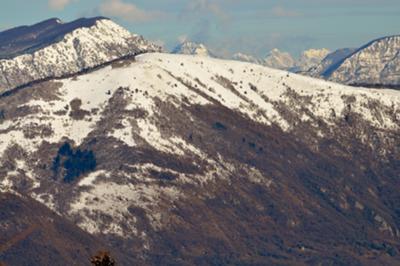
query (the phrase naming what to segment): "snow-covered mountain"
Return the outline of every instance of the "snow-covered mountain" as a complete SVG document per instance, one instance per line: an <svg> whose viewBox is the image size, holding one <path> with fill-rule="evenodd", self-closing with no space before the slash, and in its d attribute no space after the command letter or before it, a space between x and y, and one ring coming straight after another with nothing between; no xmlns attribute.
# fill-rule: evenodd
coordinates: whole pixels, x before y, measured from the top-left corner
<svg viewBox="0 0 400 266"><path fill-rule="evenodd" d="M294 68L293 69L294 72L301 73L306 72L320 64L323 60L330 52L328 49L322 48L324 49L310 49L303 52L302 53L299 59L296 63Z"/></svg>
<svg viewBox="0 0 400 266"><path fill-rule="evenodd" d="M246 54L239 52L237 53L235 53L232 57L232 59L238 61L251 63L263 65L265 63L263 59L260 59L255 57L251 55Z"/></svg>
<svg viewBox="0 0 400 266"><path fill-rule="evenodd" d="M193 55L209 57L211 56L213 57L214 56L204 44L192 42L190 41L185 41L181 43L178 46L173 49L172 53L175 54Z"/></svg>
<svg viewBox="0 0 400 266"><path fill-rule="evenodd" d="M265 66L274 68L279 69L286 70L291 68L294 67L296 62L290 54L286 52L282 52L278 49L274 49L269 52L269 53L264 60L264 64Z"/></svg>
<svg viewBox="0 0 400 266"><path fill-rule="evenodd" d="M292 56L288 53L286 52L282 52L277 49L272 49L267 55L264 59L253 57L255 56L248 55L241 53L237 53L233 55L232 59L235 60L245 62L253 63L273 68L277 69L286 70L291 68L295 66L295 61Z"/></svg>
<svg viewBox="0 0 400 266"><path fill-rule="evenodd" d="M49 265L49 257L58 265L87 265L87 253L104 244L121 265L381 265L396 265L399 259L400 217L398 210L398 180L400 153L400 91L356 88L299 75L254 64L197 56L155 53L147 53L132 57L124 57L74 75L27 84L0 96L0 261L12 265L27 265L23 252L31 250L33 265ZM101 36L114 36L114 26ZM89 58L98 55L90 49L85 55Z"/></svg>
<svg viewBox="0 0 400 266"><path fill-rule="evenodd" d="M4 92L35 80L66 76L91 68L95 67L122 57L152 51L160 51L159 47L145 40L141 36L133 34L108 19L100 17L101 18L81 19L68 23L64 23L57 19L48 20L32 26L19 27L0 33L0 87L0 94Z"/></svg>
<svg viewBox="0 0 400 266"><path fill-rule="evenodd" d="M400 86L400 36L392 36L378 39L371 42L354 51L345 50L345 56L337 60L333 60L331 65L324 63L311 71L311 76L324 78L333 81L346 84L372 86Z"/></svg>
<svg viewBox="0 0 400 266"><path fill-rule="evenodd" d="M329 54L329 50L325 49L312 49L304 51L301 56L298 60L294 59L288 52L283 52L275 48L268 53L266 57L262 59L241 53L238 53L233 56L234 60L253 63L277 69L286 70L297 73L307 72L310 69L314 68Z"/></svg>

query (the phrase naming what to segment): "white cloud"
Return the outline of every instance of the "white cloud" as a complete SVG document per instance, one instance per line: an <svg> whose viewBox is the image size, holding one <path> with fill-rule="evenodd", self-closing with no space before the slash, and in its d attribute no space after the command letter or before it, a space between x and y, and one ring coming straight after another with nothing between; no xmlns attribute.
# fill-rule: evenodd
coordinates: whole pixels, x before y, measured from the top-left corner
<svg viewBox="0 0 400 266"><path fill-rule="evenodd" d="M49 0L48 3L48 4L51 9L58 10L63 10L65 7L66 6L72 2L74 0Z"/></svg>
<svg viewBox="0 0 400 266"><path fill-rule="evenodd" d="M126 3L121 0L107 0L101 4L99 9L102 14L106 16L113 17L117 17L127 21L147 21L155 19L160 17L163 13L156 11L148 11L141 9L135 5L131 3Z"/></svg>

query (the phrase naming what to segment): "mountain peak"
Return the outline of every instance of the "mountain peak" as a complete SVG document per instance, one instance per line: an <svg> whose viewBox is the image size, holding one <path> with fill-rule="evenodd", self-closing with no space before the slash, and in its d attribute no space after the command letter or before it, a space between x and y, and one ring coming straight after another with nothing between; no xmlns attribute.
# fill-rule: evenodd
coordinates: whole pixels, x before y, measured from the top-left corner
<svg viewBox="0 0 400 266"><path fill-rule="evenodd" d="M294 66L295 62L295 61L291 55L287 52L282 52L278 49L274 47L268 54L264 60L266 66L279 69L288 69Z"/></svg>

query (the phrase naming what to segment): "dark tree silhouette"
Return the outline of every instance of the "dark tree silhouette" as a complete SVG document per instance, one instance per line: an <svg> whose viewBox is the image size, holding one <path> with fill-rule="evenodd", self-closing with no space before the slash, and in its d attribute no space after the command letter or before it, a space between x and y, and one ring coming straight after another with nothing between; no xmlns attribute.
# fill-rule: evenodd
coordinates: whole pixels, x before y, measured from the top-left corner
<svg viewBox="0 0 400 266"><path fill-rule="evenodd" d="M64 143L60 148L56 156L53 160L52 166L51 168L54 173L55 178L59 177L60 169L63 174L63 181L67 183L73 182L74 180L82 174L95 170L96 166L96 159L93 151L89 150L82 150L78 149L75 151L71 147L69 143Z"/></svg>

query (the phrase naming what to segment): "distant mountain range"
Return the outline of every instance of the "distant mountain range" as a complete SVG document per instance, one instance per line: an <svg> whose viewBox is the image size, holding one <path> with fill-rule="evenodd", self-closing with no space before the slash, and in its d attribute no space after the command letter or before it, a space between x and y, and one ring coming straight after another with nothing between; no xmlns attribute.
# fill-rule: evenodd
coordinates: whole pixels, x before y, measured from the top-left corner
<svg viewBox="0 0 400 266"><path fill-rule="evenodd" d="M253 63L273 68L280 69L311 76L349 85L375 87L400 87L400 36L391 36L375 40L357 49L353 48L347 48L341 49L331 52L327 49L311 49L303 52L297 61L288 52L282 52L277 49L270 51L266 57L261 59L253 56L241 53L236 53L231 58L235 60ZM216 56L209 51L204 44L185 43L175 49L173 53L190 54L199 54L205 56Z"/></svg>
<svg viewBox="0 0 400 266"><path fill-rule="evenodd" d="M299 60L295 60L289 53L280 51L279 49L273 49L267 54L265 58L257 58L251 55L246 54L242 53L237 53L232 56L231 59L246 62L258 64L269 67L284 70L289 70L295 72L304 72L313 67L319 64L324 57L330 52L326 49L311 49L303 52ZM218 57L216 53L210 51L210 49L206 47L206 45L188 41L185 41L172 50L173 55L174 54L199 55L203 56Z"/></svg>

